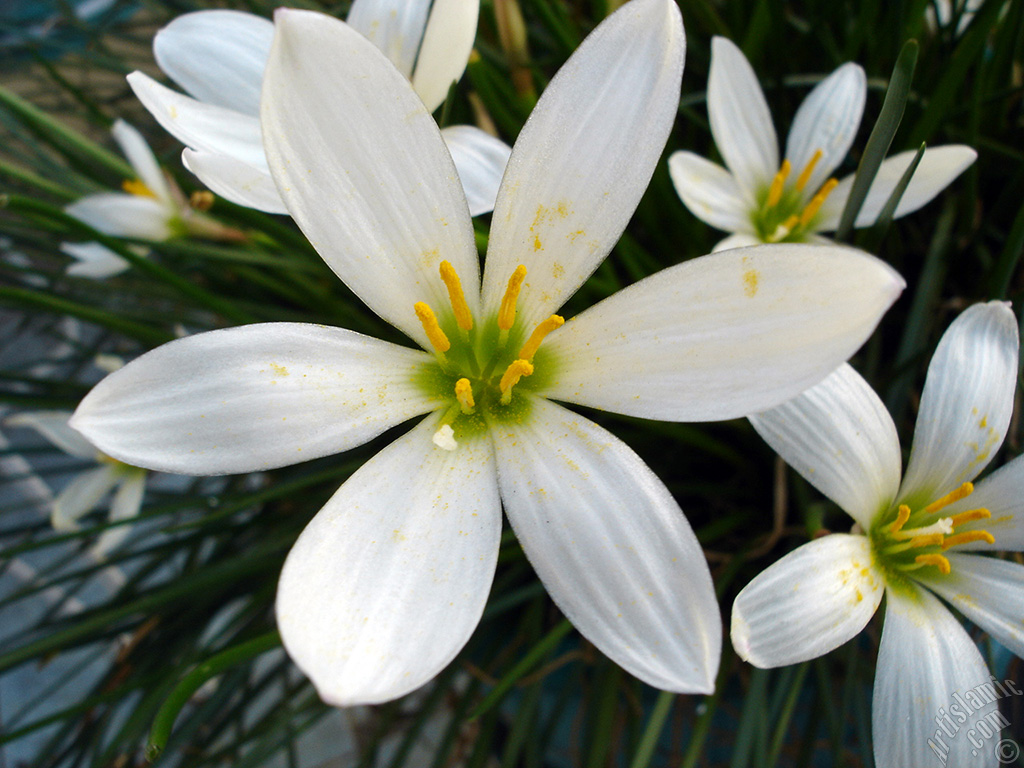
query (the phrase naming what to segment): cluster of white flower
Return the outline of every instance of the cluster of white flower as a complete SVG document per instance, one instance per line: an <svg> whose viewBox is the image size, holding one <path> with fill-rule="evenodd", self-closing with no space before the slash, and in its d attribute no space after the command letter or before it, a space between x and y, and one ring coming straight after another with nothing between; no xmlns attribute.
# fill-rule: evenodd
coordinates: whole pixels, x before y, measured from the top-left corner
<svg viewBox="0 0 1024 768"><path fill-rule="evenodd" d="M846 364L904 288L903 279L880 260L817 235L835 229L853 181L829 178L850 150L866 100L865 72L847 63L814 88L796 115L781 164L768 106L750 65L732 42L716 37L707 94L711 130L728 170L686 151L670 157L671 176L686 206L707 223L731 233L713 253L666 269L566 320L556 313L612 250L644 193L677 116L686 40L678 8L671 0L632 0L595 28L547 87L512 148L474 126L439 128L432 115L464 69L476 35L478 1L395 2L356 0L346 23L311 11L280 9L271 21L232 11L189 13L158 33L157 63L190 97L137 72L128 78L159 123L187 145L183 161L213 192L242 205L291 216L333 271L368 307L420 345L414 350L338 328L296 323L255 324L186 337L151 351L97 384L70 421L103 454L105 468L84 477L72 518L123 478L114 514L141 499L142 468L197 475L254 472L346 451L415 416L423 419L352 475L304 530L284 564L275 609L285 648L327 701L339 705L388 701L424 685L458 654L481 618L497 562L502 511L555 603L588 640L636 677L666 691L709 693L714 685L722 642L720 612L702 549L675 499L635 452L606 430L553 400L677 423L749 417L760 434L795 468L857 520L857 532L818 538L779 561L739 593L732 614L732 640L740 656L761 667L779 666L820 656L857 634L888 595L873 716L878 765L921 765L927 758L932 714L952 691L987 679L983 660L964 630L931 593L939 593L1018 655L1024 655L1021 565L946 550L1024 549L1020 503L1024 464L1015 461L974 489L970 482L990 460L1007 432L1017 374L1018 328L1010 308L996 301L967 309L945 335L929 370L906 478L893 422L870 387ZM119 123L114 132L140 176L128 195L87 197L67 210L104 232L168 238L186 210L136 133ZM974 150L953 146L928 149L895 214L908 214L928 202L974 160ZM913 156L905 153L884 162L856 224L873 224ZM482 276L470 216L493 210L493 222ZM134 233L101 226L102 217L146 223ZM64 430L49 425L53 438L84 455ZM93 276L114 271L95 258Z"/></svg>

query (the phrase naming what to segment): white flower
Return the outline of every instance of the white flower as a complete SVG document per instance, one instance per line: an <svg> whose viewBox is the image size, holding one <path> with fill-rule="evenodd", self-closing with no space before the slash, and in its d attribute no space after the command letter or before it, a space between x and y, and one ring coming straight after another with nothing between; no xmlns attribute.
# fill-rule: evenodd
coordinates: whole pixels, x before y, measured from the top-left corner
<svg viewBox="0 0 1024 768"><path fill-rule="evenodd" d="M154 52L158 65L194 99L169 89L139 71L127 77L137 96L163 127L186 145L182 162L212 190L232 202L272 213L289 212L277 190L267 164L259 124L259 104L261 84L274 33L273 22L248 13L226 10L211 10L184 14L159 31L154 40ZM452 82L459 80L466 66L476 34L479 0L354 0L346 22L377 46L412 84L431 113L443 103ZM504 142L473 126L458 125L441 131L455 162L473 216L490 211L511 150Z"/></svg>
<svg viewBox="0 0 1024 768"><path fill-rule="evenodd" d="M825 241L816 233L836 230L853 184L853 175L838 181L830 177L848 153L863 114L867 85L862 67L852 63L842 65L811 91L797 112L786 143L784 159L780 166L777 138L765 98L752 67L736 45L724 37L714 37L707 93L709 118L713 137L727 168L687 151L676 151L669 159L670 173L679 196L692 213L715 228L733 233L716 245L714 251L760 243ZM899 218L927 204L977 158L975 150L959 144L927 149L894 214ZM884 160L856 220L855 227L872 226L916 153L907 151Z"/></svg>
<svg viewBox="0 0 1024 768"><path fill-rule="evenodd" d="M286 648L326 700L336 704L380 702L420 687L455 657L480 620L497 560L502 507L549 594L582 633L612 659L649 684L672 691L711 691L720 652L720 618L705 559L689 525L665 487L628 446L596 424L550 401L557 399L633 415L683 421L731 418L777 404L822 379L861 344L904 285L897 274L876 259L853 249L798 246L746 249L685 262L631 286L565 323L553 314L605 258L629 220L660 157L677 109L685 43L678 9L672 0L633 0L602 22L552 80L519 136L498 195L482 284L471 221L452 161L430 114L397 70L351 27L313 12L280 10L262 95L262 125L271 167L293 217L330 266L368 306L420 344L422 351L401 347L338 328L282 322L202 333L155 349L101 382L83 401L72 423L110 454L153 468L203 475L266 469L344 451L414 417L430 414L353 474L305 529L286 560L277 597L277 619Z"/></svg>
<svg viewBox="0 0 1024 768"><path fill-rule="evenodd" d="M776 667L817 657L848 641L865 626L886 594L887 604L875 683L873 714L875 761L878 766L995 766L994 742L980 749L969 728L994 708L986 705L967 724L951 706L975 695L966 693L991 682L985 663L965 630L931 592L935 592L1017 655L1024 657L1024 568L1018 563L965 553L976 550L1024 551L1024 461L1017 459L974 486L970 483L992 459L1004 439L1011 416L1018 369L1018 322L1005 303L975 304L960 315L945 333L929 366L907 471L900 482L901 454L895 427L883 404L863 379L846 365L798 398L750 419L759 433L797 471L854 518L863 534L832 534L805 544L760 574L735 598L731 637L738 654L758 667Z"/></svg>
<svg viewBox="0 0 1024 768"><path fill-rule="evenodd" d="M138 513L143 499L147 470L124 464L103 454L67 424L72 413L60 411L22 413L4 420L7 426L32 428L68 455L97 462L97 467L84 472L66 487L56 498L51 513L51 524L57 532L71 532L79 529L78 520L85 514L96 507L110 491L115 490L110 506L110 522L135 518ZM89 550L95 557L102 560L128 536L131 526L121 525L102 533Z"/></svg>
<svg viewBox="0 0 1024 768"><path fill-rule="evenodd" d="M192 234L217 239L239 239L243 235L236 230L224 226L190 207L180 191L162 171L151 149L138 131L122 120L116 120L112 128L112 133L136 174L136 178L124 181L124 191L88 195L65 207L65 212L103 234L119 237L164 241L173 237ZM77 260L67 268L67 274L95 278L105 278L127 270L131 264L110 249L96 242L62 243L60 250ZM144 255L145 249L136 248L136 252Z"/></svg>

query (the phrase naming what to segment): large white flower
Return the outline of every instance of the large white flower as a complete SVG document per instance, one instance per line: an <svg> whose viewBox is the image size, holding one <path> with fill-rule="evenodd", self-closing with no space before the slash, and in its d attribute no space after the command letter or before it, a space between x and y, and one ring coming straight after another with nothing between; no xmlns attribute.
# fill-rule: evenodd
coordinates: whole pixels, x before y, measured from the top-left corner
<svg viewBox="0 0 1024 768"><path fill-rule="evenodd" d="M78 520L98 505L111 490L115 491L110 504L110 522L130 519L137 516L143 499L147 474L146 470L124 464L105 455L67 424L72 413L64 411L23 412L4 421L10 427L27 427L33 429L54 445L69 455L95 462L98 466L83 472L56 497L51 513L51 524L59 533L78 530ZM103 532L89 550L96 558L102 559L128 536L131 526L122 525Z"/></svg>
<svg viewBox="0 0 1024 768"><path fill-rule="evenodd" d="M182 162L214 192L235 203L273 213L289 212L276 188L264 154L259 122L259 103L262 80L274 33L273 22L248 13L226 10L211 10L184 14L159 31L154 40L154 53L160 68L194 98L170 90L139 71L127 77L137 96L163 127L186 145ZM443 103L452 82L460 78L466 66L476 34L479 0L354 0L346 22L376 45L411 82L431 113ZM456 125L441 131L455 162L473 216L490 211L511 150L504 142L473 126Z"/></svg>
<svg viewBox="0 0 1024 768"><path fill-rule="evenodd" d="M178 236L191 234L216 239L239 239L243 235L236 230L224 226L191 207L160 167L152 151L140 133L123 120L116 120L111 131L136 174L136 178L124 181L124 192L108 192L88 195L65 207L65 212L103 234L120 237L162 241ZM96 278L105 278L129 269L129 263L107 247L95 242L81 243L61 243L61 250L77 260L66 269L68 274Z"/></svg>
<svg viewBox="0 0 1024 768"><path fill-rule="evenodd" d="M733 233L715 246L715 251L759 243L823 241L816 233L836 230L853 184L853 175L838 181L830 176L848 153L863 115L867 81L860 65L845 63L813 89L798 109L786 143L784 158L780 165L778 143L767 102L752 67L736 45L724 37L714 37L707 92L707 105L712 134L727 168L687 151L676 151L669 159L670 174L681 199L693 214L715 228ZM895 212L897 218L926 205L974 161L977 152L966 146L950 145L927 149ZM916 153L904 152L884 160L855 222L858 228L872 225Z"/></svg>
<svg viewBox="0 0 1024 768"><path fill-rule="evenodd" d="M873 723L875 758L878 766L996 766L995 741L986 742L978 721L993 710L989 672L967 633L932 593L937 593L1017 655L1024 658L1024 568L1018 563L964 553L971 550L1024 550L1024 461L1017 459L974 486L970 483L994 457L1009 427L1018 370L1018 323L1006 303L976 304L961 314L945 333L929 366L907 471L900 483L901 454L895 426L875 392L847 365L798 398L750 419L759 433L797 471L854 518L863 534L833 534L805 544L760 574L735 598L731 636L738 655L759 667L776 667L817 657L848 641L865 626L886 594L887 604L874 691ZM975 702L977 712L964 711L963 702Z"/></svg>
<svg viewBox="0 0 1024 768"><path fill-rule="evenodd" d="M522 546L556 603L588 639L634 675L658 688L710 692L720 653L720 619L706 563L687 521L664 486L629 447L596 424L551 402L553 398L633 415L673 420L730 419L783 401L825 377L863 342L904 282L879 260L852 249L793 245L745 249L685 262L633 285L565 323L554 314L607 255L629 220L655 168L677 110L685 44L679 12L673 0L633 0L600 24L553 79L519 136L499 193L482 282L470 218L452 161L430 114L397 69L350 27L316 13L280 10L262 96L262 126L271 167L292 215L329 265L374 311L413 338L423 350L401 347L337 328L289 323L254 325L201 334L157 348L101 382L79 407L72 424L112 455L166 471L213 474L265 469L343 451L413 417L430 414L353 474L306 528L285 561L276 614L285 646L326 700L338 704L386 701L424 684L459 652L481 617L496 564L503 507Z"/></svg>

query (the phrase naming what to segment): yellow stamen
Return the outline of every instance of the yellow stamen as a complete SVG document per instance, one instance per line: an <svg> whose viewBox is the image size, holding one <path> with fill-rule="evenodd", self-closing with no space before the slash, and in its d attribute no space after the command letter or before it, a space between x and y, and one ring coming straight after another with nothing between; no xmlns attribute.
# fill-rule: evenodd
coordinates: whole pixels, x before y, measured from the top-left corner
<svg viewBox="0 0 1024 768"><path fill-rule="evenodd" d="M122 186L124 191L136 196L145 197L156 199L156 195L143 181L136 179L123 181Z"/></svg>
<svg viewBox="0 0 1024 768"><path fill-rule="evenodd" d="M766 201L766 207L771 208L778 204L781 199L786 180L792 169L789 159L783 161L781 168L774 177L771 183Z"/></svg>
<svg viewBox="0 0 1024 768"><path fill-rule="evenodd" d="M538 324L527 341L519 352L519 357L523 359L529 360L533 358L545 337L552 331L560 327L564 324L564 320L561 316L553 315Z"/></svg>
<svg viewBox="0 0 1024 768"><path fill-rule="evenodd" d="M190 207L201 212L209 211L212 207L215 201L213 193L206 190L196 190L190 195L189 202Z"/></svg>
<svg viewBox="0 0 1024 768"><path fill-rule="evenodd" d="M462 288L460 279L451 264L445 260L440 263L440 275L447 288L450 300L455 316L456 322L461 329L468 331L473 328L473 320Z"/></svg>
<svg viewBox="0 0 1024 768"><path fill-rule="evenodd" d="M911 511L908 505L903 504L899 506L897 519L889 526L889 533L892 534L898 533L909 520Z"/></svg>
<svg viewBox="0 0 1024 768"><path fill-rule="evenodd" d="M463 413L468 415L474 413L475 403L470 382L467 378L460 378L455 385L455 395Z"/></svg>
<svg viewBox="0 0 1024 768"><path fill-rule="evenodd" d="M951 572L951 567L947 558L941 555L935 554L920 555L915 558L915 562L925 565L931 565L937 567L943 574L947 575Z"/></svg>
<svg viewBox="0 0 1024 768"><path fill-rule="evenodd" d="M994 544L995 538L989 532L981 530L973 531L960 533L947 537L942 545L944 551L951 547L977 541L985 541L990 544Z"/></svg>
<svg viewBox="0 0 1024 768"><path fill-rule="evenodd" d="M838 184L838 180L832 178L827 181L806 206L801 214L799 219L800 225L805 227L809 225L820 209L829 195L835 188Z"/></svg>
<svg viewBox="0 0 1024 768"><path fill-rule="evenodd" d="M977 520L991 518L991 512L985 508L977 508L979 509L970 510L957 514L950 518L952 525L955 528L965 523Z"/></svg>
<svg viewBox="0 0 1024 768"><path fill-rule="evenodd" d="M823 155L822 150L817 149L802 171L795 184L796 190L802 191L807 184L818 162Z"/></svg>
<svg viewBox="0 0 1024 768"><path fill-rule="evenodd" d="M508 405L511 401L512 389L523 376L529 376L534 372L534 368L527 360L517 359L509 365L502 377L499 386L501 393L501 404Z"/></svg>
<svg viewBox="0 0 1024 768"><path fill-rule="evenodd" d="M969 482L965 482L960 487L925 507L923 511L926 514L934 513L944 508L949 505L969 496L974 490L973 484Z"/></svg>
<svg viewBox="0 0 1024 768"><path fill-rule="evenodd" d="M516 315L516 302L526 275L527 271L525 266L519 264L509 279L506 291L501 303L497 320L499 330L508 331L514 323Z"/></svg>
<svg viewBox="0 0 1024 768"><path fill-rule="evenodd" d="M908 543L908 548L915 548L929 546L939 546L943 545L944 538L944 534L939 533L923 535L914 537Z"/></svg>
<svg viewBox="0 0 1024 768"><path fill-rule="evenodd" d="M414 305L414 309L430 342L438 352L444 353L450 349L451 344L444 332L440 327L435 315L431 308L425 302L418 302Z"/></svg>

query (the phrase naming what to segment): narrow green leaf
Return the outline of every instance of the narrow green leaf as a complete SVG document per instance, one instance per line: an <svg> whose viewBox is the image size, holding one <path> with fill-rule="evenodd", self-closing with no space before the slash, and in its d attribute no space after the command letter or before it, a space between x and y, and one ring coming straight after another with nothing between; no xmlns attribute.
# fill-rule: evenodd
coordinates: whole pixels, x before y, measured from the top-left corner
<svg viewBox="0 0 1024 768"><path fill-rule="evenodd" d="M677 695L668 691L661 691L648 719L637 748L630 763L628 768L649 768L658 742Z"/></svg>

